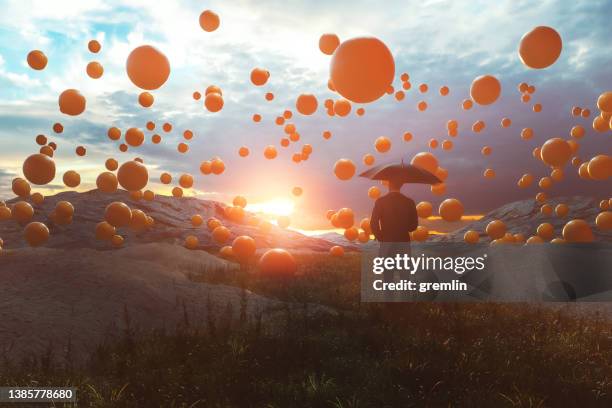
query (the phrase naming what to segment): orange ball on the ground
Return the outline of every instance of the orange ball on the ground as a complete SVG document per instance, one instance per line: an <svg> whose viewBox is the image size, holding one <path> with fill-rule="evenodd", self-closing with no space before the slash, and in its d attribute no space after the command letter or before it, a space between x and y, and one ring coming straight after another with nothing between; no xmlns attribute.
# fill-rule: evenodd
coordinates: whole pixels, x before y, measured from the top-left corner
<svg viewBox="0 0 612 408"><path fill-rule="evenodd" d="M111 202L105 209L105 220L110 224L115 227L121 227L129 225L131 221L132 217L132 211L125 203L121 202Z"/></svg>
<svg viewBox="0 0 612 408"><path fill-rule="evenodd" d="M43 244L48 241L49 235L49 230L46 225L40 222L30 222L24 229L24 237L30 246L35 247L39 246Z"/></svg>
<svg viewBox="0 0 612 408"><path fill-rule="evenodd" d="M277 248L267 250L258 261L258 267L260 272L263 276L274 277L290 277L294 275L297 269L297 263L291 253L283 249Z"/></svg>

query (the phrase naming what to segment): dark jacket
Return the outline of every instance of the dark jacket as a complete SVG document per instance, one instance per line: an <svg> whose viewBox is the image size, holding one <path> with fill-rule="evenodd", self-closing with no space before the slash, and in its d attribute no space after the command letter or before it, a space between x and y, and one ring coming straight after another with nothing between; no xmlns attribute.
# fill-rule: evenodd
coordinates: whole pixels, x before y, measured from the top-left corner
<svg viewBox="0 0 612 408"><path fill-rule="evenodd" d="M418 217L415 204L413 200L398 192L390 192L376 200L370 221L372 231L378 241L389 242L410 242L409 232L414 231L418 225Z"/></svg>

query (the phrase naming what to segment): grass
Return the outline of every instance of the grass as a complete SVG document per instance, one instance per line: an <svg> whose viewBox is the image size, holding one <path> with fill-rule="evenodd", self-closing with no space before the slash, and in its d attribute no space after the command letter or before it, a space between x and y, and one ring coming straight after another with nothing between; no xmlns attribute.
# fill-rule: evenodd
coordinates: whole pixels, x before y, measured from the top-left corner
<svg viewBox="0 0 612 408"><path fill-rule="evenodd" d="M248 320L243 317L238 327L227 325L222 312L204 328L184 326L173 333L158 331L139 336L127 331L120 342L97 347L85 366L75 367L54 363L50 357L3 366L0 381L3 385L72 385L78 387L80 407L343 407L509 407L612 406L612 324L599 318L572 317L553 308L514 304L360 304L359 299L359 257L351 254L340 260L324 256L304 255L299 257L300 275L294 279L281 281L259 278L248 271L234 272L193 268L190 272L194 280L235 285L266 295L300 304L299 310L289 309L282 313L275 327L265 327L258 319ZM333 307L338 313L314 312L314 302Z"/></svg>

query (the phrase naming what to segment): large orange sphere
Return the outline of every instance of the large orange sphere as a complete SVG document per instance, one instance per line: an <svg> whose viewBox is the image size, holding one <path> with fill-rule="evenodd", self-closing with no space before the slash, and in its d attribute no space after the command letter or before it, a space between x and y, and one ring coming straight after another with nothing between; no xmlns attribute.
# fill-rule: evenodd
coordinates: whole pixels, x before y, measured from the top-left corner
<svg viewBox="0 0 612 408"><path fill-rule="evenodd" d="M40 154L34 154L28 157L24 162L22 167L23 173L27 180L36 185L46 185L54 179L56 170L54 160L46 155L38 153Z"/></svg>
<svg viewBox="0 0 612 408"><path fill-rule="evenodd" d="M493 240L502 238L506 233L507 228L504 222L500 220L493 220L487 224L486 231L487 235Z"/></svg>
<svg viewBox="0 0 612 408"><path fill-rule="evenodd" d="M201 13L199 19L199 23L202 29L207 32L213 32L219 27L220 23L220 19L218 15L210 10L206 10Z"/></svg>
<svg viewBox="0 0 612 408"><path fill-rule="evenodd" d="M572 154L571 146L564 139L558 138L551 138L543 144L540 150L540 156L543 162L552 167L561 167L569 160Z"/></svg>
<svg viewBox="0 0 612 408"><path fill-rule="evenodd" d="M439 209L439 214L445 221L450 222L459 221L464 212L464 208L462 204L458 199L450 198L445 200L440 204Z"/></svg>
<svg viewBox="0 0 612 408"><path fill-rule="evenodd" d="M30 195L31 189L31 187L29 183L24 179L18 177L12 180L12 190L16 196L24 198L26 198Z"/></svg>
<svg viewBox="0 0 612 408"><path fill-rule="evenodd" d="M343 180L347 180L351 179L354 175L356 171L356 167L354 163L349 159L340 159L335 163L334 168L334 173L338 179Z"/></svg>
<svg viewBox="0 0 612 408"><path fill-rule="evenodd" d="M594 240L594 236L590 227L588 223L581 219L574 219L565 224L562 231L563 238L568 242L591 242Z"/></svg>
<svg viewBox="0 0 612 408"><path fill-rule="evenodd" d="M596 180L606 180L612 176L612 156L605 155L601 154L594 157L588 162L588 173L591 179Z"/></svg>
<svg viewBox="0 0 612 408"><path fill-rule="evenodd" d="M80 174L77 172L73 170L69 170L64 173L63 177L63 181L66 186L72 188L78 187L80 185L81 179Z"/></svg>
<svg viewBox="0 0 612 408"><path fill-rule="evenodd" d="M46 56L42 51L38 50L34 50L29 52L27 56L27 62L30 67L35 70L42 70L46 67L48 60Z"/></svg>
<svg viewBox="0 0 612 408"><path fill-rule="evenodd" d="M612 91L608 91L603 93L599 96L597 101L597 105L601 112L612 113Z"/></svg>
<svg viewBox="0 0 612 408"><path fill-rule="evenodd" d="M270 249L263 254L259 260L258 267L261 274L265 276L276 277L290 277L294 275L297 269L297 263L291 253L283 249L277 248Z"/></svg>
<svg viewBox="0 0 612 408"><path fill-rule="evenodd" d="M561 53L562 49L562 40L557 31L550 27L544 26L539 26L526 33L521 39L518 50L519 56L523 64L530 68L537 69L542 69L551 65L557 60Z"/></svg>
<svg viewBox="0 0 612 408"><path fill-rule="evenodd" d="M393 56L385 44L377 38L369 37L359 37L342 42L335 50L330 66L330 78L337 92L345 98L356 103L366 103L374 101L384 95L393 81L395 72L395 65Z"/></svg>
<svg viewBox="0 0 612 408"><path fill-rule="evenodd" d="M243 262L248 260L255 254L256 248L255 240L249 236L244 235L236 237L232 243L232 250L233 256L237 258L239 261Z"/></svg>
<svg viewBox="0 0 612 408"><path fill-rule="evenodd" d="M215 92L210 92L205 98L204 104L207 110L213 113L220 111L224 105L224 100L220 94Z"/></svg>
<svg viewBox="0 0 612 408"><path fill-rule="evenodd" d="M96 225L95 232L96 239L101 240L110 240L116 233L116 228L112 225L106 221L102 221Z"/></svg>
<svg viewBox="0 0 612 408"><path fill-rule="evenodd" d="M187 189L192 187L194 182L193 176L190 174L182 174L179 178L179 184L182 188Z"/></svg>
<svg viewBox="0 0 612 408"><path fill-rule="evenodd" d="M134 49L127 58L126 67L128 76L133 83L140 88L147 90L152 90L157 89L165 83L170 74L170 65L166 56L153 46L148 45L144 45Z"/></svg>
<svg viewBox="0 0 612 408"><path fill-rule="evenodd" d="M595 222L598 228L603 231L607 231L612 230L612 211L603 211L598 214L598 215Z"/></svg>
<svg viewBox="0 0 612 408"><path fill-rule="evenodd" d="M420 152L415 155L412 159L411 164L426 170L434 174L438 168L438 161L436 157L432 153L426 152Z"/></svg>
<svg viewBox="0 0 612 408"><path fill-rule="evenodd" d="M296 110L303 115L311 115L316 112L318 105L317 99L314 95L310 94L302 94L297 97L296 103Z"/></svg>
<svg viewBox="0 0 612 408"><path fill-rule="evenodd" d="M257 86L262 86L266 84L270 76L270 74L268 70L261 68L255 68L251 71L250 78L252 83Z"/></svg>
<svg viewBox="0 0 612 408"><path fill-rule="evenodd" d="M129 225L131 221L132 217L132 211L125 203L121 202L113 202L108 205L105 210L105 219L107 222L115 227L120 227Z"/></svg>
<svg viewBox="0 0 612 408"><path fill-rule="evenodd" d="M216 243L221 244L226 243L229 238L231 234L230 230L224 226L218 225L212 231L212 235L213 239ZM210 229L210 224L209 227Z"/></svg>
<svg viewBox="0 0 612 408"><path fill-rule="evenodd" d="M471 99L480 105L489 105L495 102L499 97L501 93L501 85L498 79L491 75L483 75L474 79L471 85L470 92Z"/></svg>
<svg viewBox="0 0 612 408"><path fill-rule="evenodd" d="M15 220L19 223L23 224L31 220L34 214L34 210L32 206L27 202L23 201L18 201L13 207L11 211L12 217Z"/></svg>
<svg viewBox="0 0 612 408"><path fill-rule="evenodd" d="M39 246L43 244L48 240L49 236L49 230L46 225L40 222L30 222L24 229L24 237L30 246L34 247Z"/></svg>
<svg viewBox="0 0 612 408"><path fill-rule="evenodd" d="M128 161L121 165L117 173L117 177L120 185L128 191L138 191L143 189L148 184L148 172L146 167L142 163L132 160L133 161Z"/></svg>
<svg viewBox="0 0 612 408"><path fill-rule="evenodd" d="M130 128L126 131L125 136L125 140L128 145L136 147L142 145L143 142L145 137L143 132L140 129L136 128Z"/></svg>
<svg viewBox="0 0 612 408"><path fill-rule="evenodd" d="M332 55L341 42L336 34L326 33L321 36L319 40L319 48L321 52L327 55Z"/></svg>
<svg viewBox="0 0 612 408"><path fill-rule="evenodd" d="M433 207L431 203L426 201L423 201L418 203L416 207L417 211L418 217L423 218L427 218L431 216L433 212Z"/></svg>
<svg viewBox="0 0 612 408"><path fill-rule="evenodd" d="M68 115L75 116L79 115L85 110L86 106L86 99L78 90L74 89L68 89L60 93L58 101L60 112Z"/></svg>
<svg viewBox="0 0 612 408"><path fill-rule="evenodd" d="M114 173L110 172L103 172L98 175L96 181L96 185L99 190L106 193L111 193L116 191L118 186L118 182L117 178Z"/></svg>

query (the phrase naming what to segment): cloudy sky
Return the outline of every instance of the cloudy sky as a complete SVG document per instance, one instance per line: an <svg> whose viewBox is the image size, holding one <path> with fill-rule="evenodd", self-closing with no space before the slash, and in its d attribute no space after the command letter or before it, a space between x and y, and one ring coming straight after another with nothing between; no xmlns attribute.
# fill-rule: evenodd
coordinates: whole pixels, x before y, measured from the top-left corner
<svg viewBox="0 0 612 408"><path fill-rule="evenodd" d="M360 216L367 215L373 202L366 196L371 180L338 181L333 174L333 165L338 158L349 158L360 165L364 153L375 153L373 142L378 136L387 136L394 142L390 153L376 154L377 162L408 160L416 153L428 150L429 139L445 140L447 119L459 120L459 133L453 151L434 150L442 166L450 170L445 196L434 196L426 186L407 186L403 191L417 200L429 200L435 205L448 196L462 200L469 215L485 212L507 202L534 196L537 187L521 190L515 183L525 171L543 177L550 170L530 156L532 149L551 137L568 137L571 126L581 123L588 129L578 155L585 160L599 153L611 154L610 136L593 132L590 119L571 118L570 109L576 105L596 111L595 100L601 92L612 89L612 46L609 19L612 1L384 1L297 1L287 0L227 1L52 1L3 0L0 23L0 198L11 198L10 179L21 174L22 159L39 149L33 138L44 133L57 143L56 161L59 176L46 191L62 189L61 174L70 168L82 173L81 191L91 189L108 156L122 161L141 156L149 168L152 180L149 188L167 194L168 188L157 183L161 171L196 176L196 188L188 194L228 201L237 194L245 195L251 203L291 200L292 186L302 186L305 194L295 202L293 226L323 229L325 210L352 206ZM287 109L295 110L295 98L301 93L314 93L320 101L338 96L327 90L330 58L318 50L318 38L323 33L335 32L341 40L367 35L383 39L395 57L396 73L408 72L413 86L401 103L389 96L365 107L366 116L328 117L322 108L314 116L292 118L303 140L286 149L280 148L277 160L264 160L263 147L278 143L284 135L273 119ZM154 45L169 57L172 71L168 82L154 93L156 103L147 110L136 102L140 90L128 80L124 64L131 49L144 44ZM563 38L563 52L557 63L545 70L530 70L521 64L516 51L521 35L538 25L553 26ZM163 135L162 145L152 145L149 131L145 145L122 154L106 135L108 127L142 127L149 121L173 124L173 132ZM496 104L463 112L459 103L468 96L471 79L482 74L496 75L503 85L502 96ZM568 167L565 181L552 186L551 195L581 194L608 197L610 184L579 181L573 168ZM87 99L87 111L76 118L60 114L56 97L67 88L78 88ZM222 87L225 103L222 112L210 113L191 94L213 84ZM517 85L523 80L538 87L532 101L544 105L541 113L532 113L531 104L521 103ZM228 168L222 176L203 176L198 171L200 162L218 155ZM222 26L212 34L202 31L197 19L205 8L219 13ZM26 56L31 49L42 49L50 59L45 71L33 71L27 66ZM253 67L268 68L271 79L264 87L253 87L248 78ZM304 142L314 146L309 161L294 165L290 157ZM104 76L96 81L85 74L85 66L94 59L104 66ZM187 155L176 152L185 129L195 132ZM102 52L91 55L86 46L91 38L102 42ZM476 119L488 123L484 132L475 135L469 128ZM519 137L523 127L533 127L536 136L528 142ZM236 151L244 144L252 150L249 158L240 158ZM482 178L484 168L494 168L498 176L492 180ZM77 157L73 150L80 144L88 147L87 157ZM60 121L66 129L62 135L54 135L51 126ZM451 88L450 96L441 98L436 90L444 84ZM479 152L484 144L493 147L493 154L485 158ZM418 113L416 106L421 99L428 102L429 110ZM416 89L419 83L427 83L431 91L421 95ZM499 127L502 116L513 120L511 128ZM407 144L401 137L408 130L415 138ZM263 115L261 124L250 120L254 112ZM276 98L270 103L263 98L266 92L273 92ZM324 130L333 132L330 141L320 137Z"/></svg>

